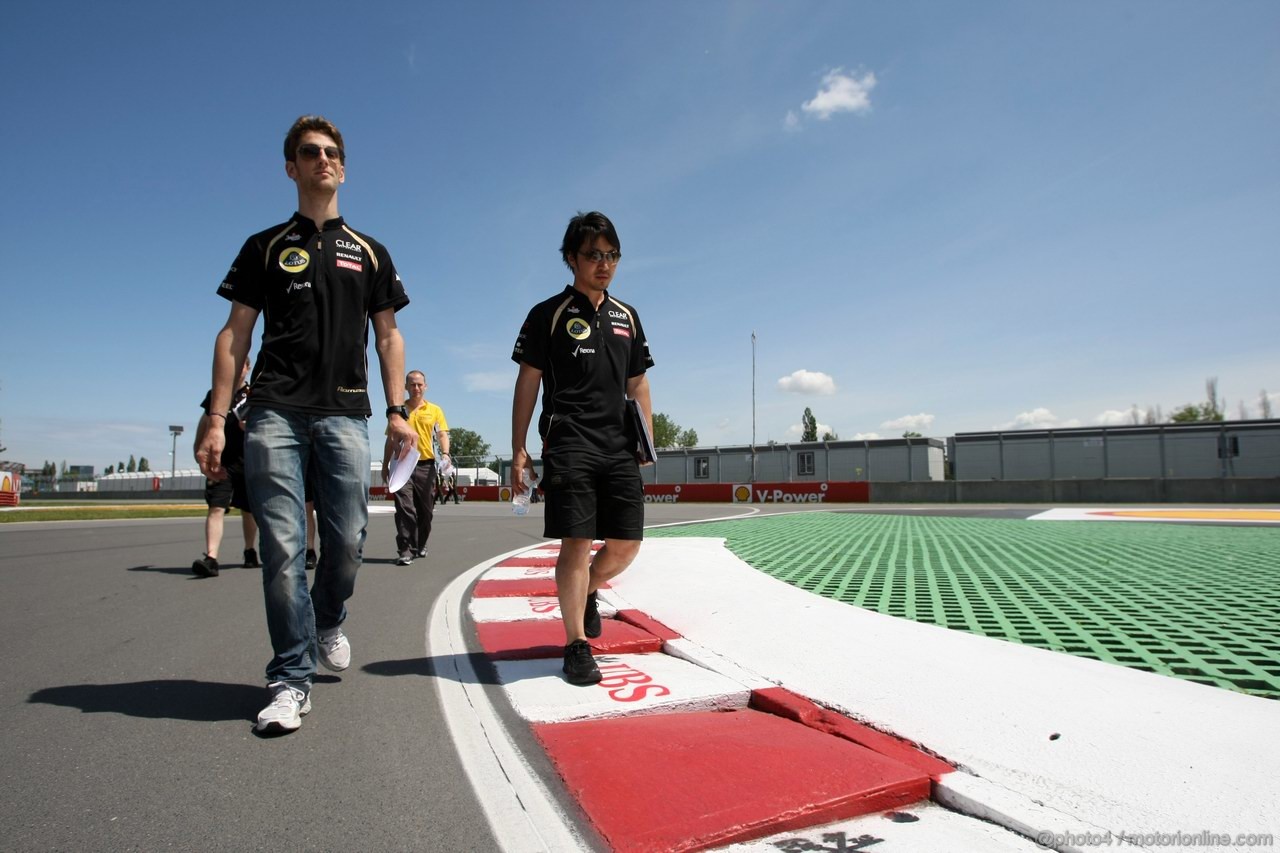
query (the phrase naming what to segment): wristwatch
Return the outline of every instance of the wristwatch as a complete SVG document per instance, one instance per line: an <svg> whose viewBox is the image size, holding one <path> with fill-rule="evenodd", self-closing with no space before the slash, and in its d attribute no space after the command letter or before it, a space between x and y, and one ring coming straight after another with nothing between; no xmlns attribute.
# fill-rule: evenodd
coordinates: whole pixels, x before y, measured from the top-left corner
<svg viewBox="0 0 1280 853"><path fill-rule="evenodd" d="M389 406L386 410L386 416L389 418L392 414L397 414L407 421L409 416L409 413L407 409L403 404L398 406Z"/></svg>

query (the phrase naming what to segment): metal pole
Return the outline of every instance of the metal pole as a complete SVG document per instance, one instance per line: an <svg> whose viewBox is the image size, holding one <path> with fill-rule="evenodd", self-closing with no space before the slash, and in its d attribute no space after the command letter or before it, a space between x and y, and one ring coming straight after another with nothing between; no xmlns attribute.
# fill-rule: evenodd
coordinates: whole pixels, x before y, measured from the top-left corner
<svg viewBox="0 0 1280 853"><path fill-rule="evenodd" d="M169 429L173 437L173 447L171 455L172 459L171 464L171 475L170 488L172 488L176 474L176 446L177 438L183 433L184 429L182 425L170 425Z"/></svg>
<svg viewBox="0 0 1280 853"><path fill-rule="evenodd" d="M751 467L751 481L756 483L756 340L757 340L755 331L753 329L752 336L752 434L751 448L752 452Z"/></svg>

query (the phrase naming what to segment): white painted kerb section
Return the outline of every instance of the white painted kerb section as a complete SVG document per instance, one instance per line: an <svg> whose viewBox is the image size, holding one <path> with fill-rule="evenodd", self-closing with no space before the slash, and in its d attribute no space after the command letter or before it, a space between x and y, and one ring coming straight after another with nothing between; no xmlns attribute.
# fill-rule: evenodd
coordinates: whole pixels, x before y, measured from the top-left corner
<svg viewBox="0 0 1280 853"><path fill-rule="evenodd" d="M607 655L599 654L594 657L604 677L599 684L586 686L568 684L561 674L561 658L495 662L496 670L516 711L525 719L535 723L608 718L683 711L711 711L746 708L751 691L741 684L722 675L665 654L635 654Z"/></svg>
<svg viewBox="0 0 1280 853"><path fill-rule="evenodd" d="M613 582L615 593L636 608L650 613L695 644L711 649L749 671L878 728L903 736L984 778L986 792L1006 792L1005 810L1040 802L1046 814L1066 815L1068 829L1098 827L1126 833L1270 832L1280 838L1280 790L1275 773L1280 764L1280 703L1109 664L885 616L811 594L756 571L724 548L722 539L647 539L634 564Z"/></svg>

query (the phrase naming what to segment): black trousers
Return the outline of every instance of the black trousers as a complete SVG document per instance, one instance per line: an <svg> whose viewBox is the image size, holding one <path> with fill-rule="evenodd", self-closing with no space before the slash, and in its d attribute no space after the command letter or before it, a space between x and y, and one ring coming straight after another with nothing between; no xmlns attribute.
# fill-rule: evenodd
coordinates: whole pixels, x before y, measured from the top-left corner
<svg viewBox="0 0 1280 853"><path fill-rule="evenodd" d="M395 506L396 546L399 555L408 555L412 552L426 549L432 526L434 507L434 492L436 484L436 466L434 460L424 460L417 464L408 482L394 494Z"/></svg>

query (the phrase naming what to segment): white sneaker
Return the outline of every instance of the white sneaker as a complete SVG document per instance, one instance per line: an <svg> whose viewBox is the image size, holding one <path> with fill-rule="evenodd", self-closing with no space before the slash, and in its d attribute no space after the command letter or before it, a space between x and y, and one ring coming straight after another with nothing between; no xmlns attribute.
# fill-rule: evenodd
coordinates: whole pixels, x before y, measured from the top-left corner
<svg viewBox="0 0 1280 853"><path fill-rule="evenodd" d="M293 732L301 726L301 717L310 712L312 706L307 692L282 682L273 682L268 687L275 692L271 703L258 714L255 729L260 732Z"/></svg>
<svg viewBox="0 0 1280 853"><path fill-rule="evenodd" d="M349 667L351 656L351 649L349 641L340 628L335 627L326 631L319 632L317 636L320 660L323 666L332 671L341 671Z"/></svg>

